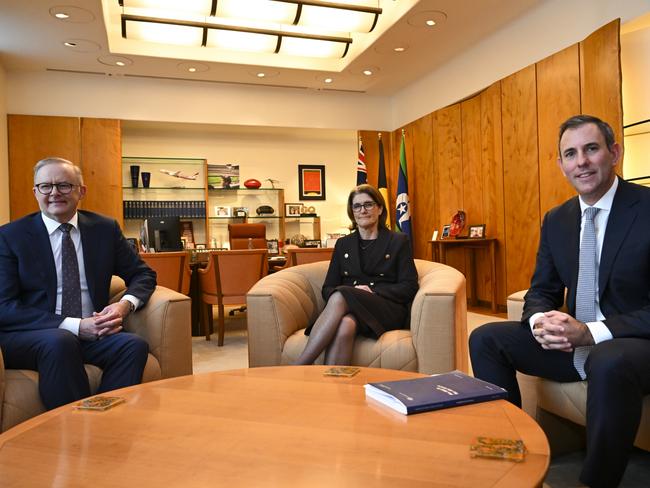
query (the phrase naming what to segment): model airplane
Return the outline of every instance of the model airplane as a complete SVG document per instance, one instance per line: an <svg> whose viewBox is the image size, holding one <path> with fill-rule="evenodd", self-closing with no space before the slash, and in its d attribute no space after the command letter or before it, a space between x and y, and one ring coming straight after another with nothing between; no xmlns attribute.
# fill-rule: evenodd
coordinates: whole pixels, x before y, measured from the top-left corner
<svg viewBox="0 0 650 488"><path fill-rule="evenodd" d="M180 170L178 171L171 171L163 169L160 169L160 172L168 175L174 177L189 180L196 180L196 179L199 174L199 172L195 173L192 175L183 174Z"/></svg>
<svg viewBox="0 0 650 488"><path fill-rule="evenodd" d="M264 181L269 181L272 189L275 189L275 183L279 183L281 181L269 178Z"/></svg>

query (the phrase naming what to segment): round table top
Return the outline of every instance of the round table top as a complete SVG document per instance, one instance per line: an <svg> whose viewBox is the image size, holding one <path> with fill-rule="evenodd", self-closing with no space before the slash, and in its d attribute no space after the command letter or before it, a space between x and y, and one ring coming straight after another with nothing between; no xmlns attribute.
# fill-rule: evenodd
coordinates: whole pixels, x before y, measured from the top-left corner
<svg viewBox="0 0 650 488"><path fill-rule="evenodd" d="M365 398L364 383L418 377L416 373L362 367L360 373L351 378L322 376L326 366L283 366L215 372L169 379L130 387L110 393L124 397L126 402L104 412L82 411L69 404L31 419L0 435L0 474L3 486L37 487L46 486L116 486L160 487L225 486L232 487L269 486L307 486L311 487L366 486L412 487L416 486L521 487L541 485L549 464L549 445L540 427L523 411L501 400L405 416ZM470 457L469 445L479 435L523 440L528 450L524 463Z"/></svg>

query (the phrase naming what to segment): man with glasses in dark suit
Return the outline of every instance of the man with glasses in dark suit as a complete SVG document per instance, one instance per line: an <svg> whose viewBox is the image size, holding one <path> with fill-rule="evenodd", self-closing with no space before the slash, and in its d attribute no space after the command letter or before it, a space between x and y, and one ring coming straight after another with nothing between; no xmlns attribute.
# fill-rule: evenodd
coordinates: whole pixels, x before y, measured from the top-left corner
<svg viewBox="0 0 650 488"><path fill-rule="evenodd" d="M84 366L86 362L104 370L98 393L140 383L148 353L148 344L136 335L122 332L124 317L147 302L156 285L156 274L132 250L115 221L91 212L77 209L87 190L80 168L69 161L59 158L46 158L35 165L33 192L42 210L0 227L0 344L6 369L35 369L39 374L39 393L47 410L89 396L91 392ZM109 288L112 275L123 277L128 290L119 302L109 304Z"/></svg>

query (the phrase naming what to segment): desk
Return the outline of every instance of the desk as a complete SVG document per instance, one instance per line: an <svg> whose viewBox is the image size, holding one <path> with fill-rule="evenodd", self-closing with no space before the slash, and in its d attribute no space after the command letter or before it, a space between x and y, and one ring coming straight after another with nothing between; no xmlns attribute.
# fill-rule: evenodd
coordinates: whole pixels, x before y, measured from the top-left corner
<svg viewBox="0 0 650 488"><path fill-rule="evenodd" d="M472 305L477 305L475 249L487 249L489 252L491 280L491 312L497 313L497 299L496 248L497 238L483 238L481 239L449 239L430 241L432 252L432 260L443 264L447 264L446 259L447 248L452 247L458 247L471 250L470 254L470 267L469 271L471 288Z"/></svg>
<svg viewBox="0 0 650 488"><path fill-rule="evenodd" d="M237 487L333 487L346 486L399 487L431 486L466 487L540 487L549 465L549 445L541 428L525 412L502 400L406 416L365 398L363 383L424 376L414 373L365 367L353 378L323 377L324 366L285 366L226 371L174 378L126 388L113 393L125 397L126 403L105 412L81 411L67 405L31 419L0 435L0 470L3 486L30 487L57 486L113 487L117 486L162 487L228 486ZM528 451L524 463L469 457L469 445L477 435L523 439Z"/></svg>

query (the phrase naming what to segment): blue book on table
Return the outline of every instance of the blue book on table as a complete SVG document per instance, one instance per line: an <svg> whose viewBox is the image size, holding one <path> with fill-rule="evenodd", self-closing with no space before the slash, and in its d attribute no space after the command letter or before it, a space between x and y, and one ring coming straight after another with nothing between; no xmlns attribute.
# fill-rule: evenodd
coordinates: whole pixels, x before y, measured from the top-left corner
<svg viewBox="0 0 650 488"><path fill-rule="evenodd" d="M405 415L433 410L453 407L468 404L507 398L508 394L506 390L493 384L475 378L458 371L450 372L421 378L364 384L366 397L371 398Z"/></svg>

